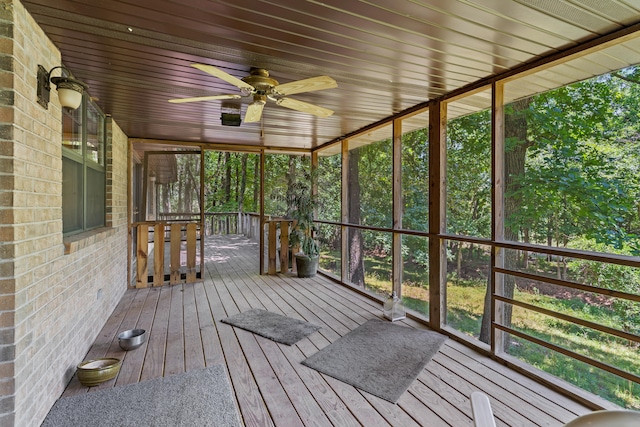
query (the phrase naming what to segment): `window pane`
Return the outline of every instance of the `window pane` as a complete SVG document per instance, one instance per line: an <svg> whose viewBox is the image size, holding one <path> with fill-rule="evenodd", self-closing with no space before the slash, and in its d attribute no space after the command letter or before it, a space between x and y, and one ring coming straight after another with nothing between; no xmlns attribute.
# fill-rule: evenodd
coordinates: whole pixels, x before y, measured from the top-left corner
<svg viewBox="0 0 640 427"><path fill-rule="evenodd" d="M104 149L105 135L104 116L100 113L92 102L87 102L87 118L86 122L87 128L87 150L86 155L87 159L100 165L104 165Z"/></svg>
<svg viewBox="0 0 640 427"><path fill-rule="evenodd" d="M402 284L402 300L406 307L415 311L428 318L429 314L429 242L428 237L418 236L402 235L402 255L403 261Z"/></svg>
<svg viewBox="0 0 640 427"><path fill-rule="evenodd" d="M63 164L62 202L63 210L63 232L66 233L83 230L83 167L81 163L78 163L65 157L62 160Z"/></svg>
<svg viewBox="0 0 640 427"><path fill-rule="evenodd" d="M626 408L637 410L640 405L640 400L638 396L638 384L601 369L577 360L563 354L511 334L506 333L507 340L511 343L507 353L539 369L562 379L592 393ZM608 349L618 351L618 358L631 366L639 367L637 349L622 344L612 347L609 341L589 343L597 349ZM580 339L576 335L573 339ZM584 335L583 331L579 335Z"/></svg>
<svg viewBox="0 0 640 427"><path fill-rule="evenodd" d="M200 152L176 152L157 154L149 154L148 158L149 176L155 178L155 186L151 180L147 200L153 201L156 196L155 205L157 209L157 219L164 220L198 220L200 216ZM148 209L148 215L155 210Z"/></svg>
<svg viewBox="0 0 640 427"><path fill-rule="evenodd" d="M546 254L536 252L522 251L511 249L503 249L506 259L513 260L511 269L517 271L537 276L552 278L633 294L640 295L640 268L572 257ZM531 289L532 280L515 277L515 282L518 288ZM544 290L549 288L550 283L536 289L544 294Z"/></svg>
<svg viewBox="0 0 640 427"><path fill-rule="evenodd" d="M87 167L87 183L86 210L87 214L86 225L86 229L90 229L102 226L104 226L105 210L105 176L103 171L102 171Z"/></svg>
<svg viewBox="0 0 640 427"><path fill-rule="evenodd" d="M260 156L256 154L207 150L204 153L205 212L259 212Z"/></svg>
<svg viewBox="0 0 640 427"><path fill-rule="evenodd" d="M486 90L447 104L447 136L446 147L447 153L446 176L446 230L448 234L490 238L491 180L491 117L490 113L491 99L490 91Z"/></svg>
<svg viewBox="0 0 640 427"><path fill-rule="evenodd" d="M62 143L62 147L80 156L82 155L82 127L81 123L82 113L82 107L74 110L70 110L65 108L62 109L62 124L63 128Z"/></svg>
<svg viewBox="0 0 640 427"><path fill-rule="evenodd" d="M340 145L337 145L338 153L331 155L324 155L321 152L318 157L318 219L322 220L338 222L341 218L341 158Z"/></svg>
<svg viewBox="0 0 640 427"><path fill-rule="evenodd" d="M341 227L328 224L318 224L318 230L316 235L320 248L320 255L319 266L320 268L329 272L338 278L341 276Z"/></svg>
<svg viewBox="0 0 640 427"><path fill-rule="evenodd" d="M402 189L403 211L402 228L421 231L428 231L428 219L429 213L428 209L429 183L429 157L428 130L429 120L428 111L416 115L402 121Z"/></svg>
<svg viewBox="0 0 640 427"><path fill-rule="evenodd" d="M447 325L477 339L480 337L481 326L491 261L491 246L460 241L446 240L448 257L447 262L446 318Z"/></svg>
<svg viewBox="0 0 640 427"><path fill-rule="evenodd" d="M349 139L349 181L348 185L349 215L349 223L378 227L392 227L392 127L389 125L353 139Z"/></svg>
<svg viewBox="0 0 640 427"><path fill-rule="evenodd" d="M363 287L368 290L385 297L390 294L392 287L391 276L392 272L391 255L391 233L365 230L353 228L349 228L349 242L348 246L349 252L349 276L348 280L354 285Z"/></svg>
<svg viewBox="0 0 640 427"><path fill-rule="evenodd" d="M289 189L297 179L301 179L304 174L304 170L310 167L310 158L296 155L276 154L265 154L265 189L264 193L265 203L265 216L285 217L293 208L288 204Z"/></svg>
<svg viewBox="0 0 640 427"><path fill-rule="evenodd" d="M637 137L640 91L640 85L629 82L640 77L640 66L635 66L512 101L505 106L504 234L506 239L549 246L573 248L628 255L640 255L640 213L638 207L640 195L640 141ZM554 75L560 72L552 68L545 71L546 75ZM517 81L504 86L510 94Z"/></svg>

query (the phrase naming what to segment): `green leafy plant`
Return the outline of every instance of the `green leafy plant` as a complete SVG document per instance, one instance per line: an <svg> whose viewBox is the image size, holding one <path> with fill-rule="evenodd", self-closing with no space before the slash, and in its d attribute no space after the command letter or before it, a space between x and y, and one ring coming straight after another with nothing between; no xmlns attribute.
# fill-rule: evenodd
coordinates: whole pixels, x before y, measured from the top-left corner
<svg viewBox="0 0 640 427"><path fill-rule="evenodd" d="M305 170L299 178L290 187L288 192L290 211L288 217L296 221L295 225L290 235L290 242L292 246L299 245L301 252L310 257L315 257L319 255L319 246L317 241L314 236L315 229L314 220L314 213L318 205L317 195L312 192L312 183L317 174L317 169Z"/></svg>

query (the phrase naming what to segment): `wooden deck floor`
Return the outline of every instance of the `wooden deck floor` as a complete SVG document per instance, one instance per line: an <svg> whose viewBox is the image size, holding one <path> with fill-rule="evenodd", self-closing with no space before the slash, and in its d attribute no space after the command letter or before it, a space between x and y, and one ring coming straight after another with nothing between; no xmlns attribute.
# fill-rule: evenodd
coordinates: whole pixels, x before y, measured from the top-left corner
<svg viewBox="0 0 640 427"><path fill-rule="evenodd" d="M87 358L110 356L123 358L122 370L116 379L91 389L81 386L74 376L63 396L113 387L225 363L245 426L256 426L472 426L469 396L472 391L481 390L489 394L498 426L560 426L589 409L533 381L450 339L446 343L395 405L301 365L301 361L371 318L381 317L381 305L321 277L307 279L285 276L261 276L257 274L258 246L240 235L208 240L206 253L206 276L204 282L127 291L88 353ZM282 345L219 322L222 318L256 307L306 320L322 326L321 330L293 346ZM117 332L135 327L147 329L149 336L145 346L129 352L122 352L117 343ZM408 320L406 326L425 328L416 322Z"/></svg>

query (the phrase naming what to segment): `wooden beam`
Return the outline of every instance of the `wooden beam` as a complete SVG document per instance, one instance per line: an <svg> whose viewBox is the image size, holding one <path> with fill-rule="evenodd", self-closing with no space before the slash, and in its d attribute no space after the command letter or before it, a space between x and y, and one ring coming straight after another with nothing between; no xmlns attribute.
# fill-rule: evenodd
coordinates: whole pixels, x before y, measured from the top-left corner
<svg viewBox="0 0 640 427"><path fill-rule="evenodd" d="M402 227L403 204L402 201L402 120L397 119L393 121L392 160L392 193L393 197L392 201L393 221L392 226L393 230L392 237L392 290L401 298L402 292L403 257L402 256L402 236L399 232Z"/></svg>
<svg viewBox="0 0 640 427"><path fill-rule="evenodd" d="M200 237L200 275L203 280L204 277L205 261L205 228L206 224L205 211L205 190L204 192L205 184L205 167L204 156L205 154L204 150L201 150L200 157L200 213L200 227L199 231ZM197 272L193 273L197 276ZM196 236L197 239L197 233Z"/></svg>
<svg viewBox="0 0 640 427"><path fill-rule="evenodd" d="M446 130L447 116L445 103L435 102L430 105L429 116L429 232L429 258L430 262L429 277L429 325L436 330L441 330L445 322L446 310L446 249L444 239L438 236L446 230L446 189L445 185L446 171Z"/></svg>
<svg viewBox="0 0 640 427"><path fill-rule="evenodd" d="M259 214L260 217L259 222L260 226L259 227L259 273L263 275L265 271L264 264L264 253L265 249L264 234L264 196L265 170L265 155L264 150L261 150L260 155L260 192L259 201L260 205Z"/></svg>
<svg viewBox="0 0 640 427"><path fill-rule="evenodd" d="M491 218L492 225L491 236L491 241L504 240L504 150L505 146L504 135L504 84L495 82L492 86L492 125L491 130L492 150L491 168L492 174L492 205L491 210L493 214ZM490 291L491 295L491 347L494 354L504 353L504 343L506 338L504 332L493 327L497 323L502 323L504 312L502 303L497 304L494 295L504 295L504 276L496 272L495 267L504 268L504 249L493 245L491 253Z"/></svg>
<svg viewBox="0 0 640 427"><path fill-rule="evenodd" d="M127 143L127 219L128 228L127 239L127 271L126 275L127 279L127 287L131 287L133 279L132 276L133 272L132 267L133 259L132 255L133 249L133 228L131 225L133 221L133 209L134 209L132 197L133 193L133 185L132 181L133 175L133 169L132 144L130 140Z"/></svg>
<svg viewBox="0 0 640 427"><path fill-rule="evenodd" d="M349 281L349 270L348 257L349 251L348 228L345 224L349 222L348 201L349 194L348 189L348 182L349 176L348 172L349 166L348 160L349 152L348 147L349 141L346 139L342 141L341 152L341 236L341 280L344 284Z"/></svg>

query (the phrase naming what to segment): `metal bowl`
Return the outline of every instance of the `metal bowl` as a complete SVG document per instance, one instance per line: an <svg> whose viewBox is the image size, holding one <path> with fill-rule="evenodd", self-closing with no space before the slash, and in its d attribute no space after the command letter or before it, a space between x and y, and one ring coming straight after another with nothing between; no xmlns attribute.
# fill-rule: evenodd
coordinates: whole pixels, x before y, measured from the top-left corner
<svg viewBox="0 0 640 427"><path fill-rule="evenodd" d="M131 350L135 349L139 347L145 342L146 338L146 331L143 329L132 329L121 332L118 336L119 346L124 350Z"/></svg>
<svg viewBox="0 0 640 427"><path fill-rule="evenodd" d="M112 379L116 377L120 369L122 361L117 358L101 358L85 361L79 364L76 371L78 379L82 385L91 387Z"/></svg>

